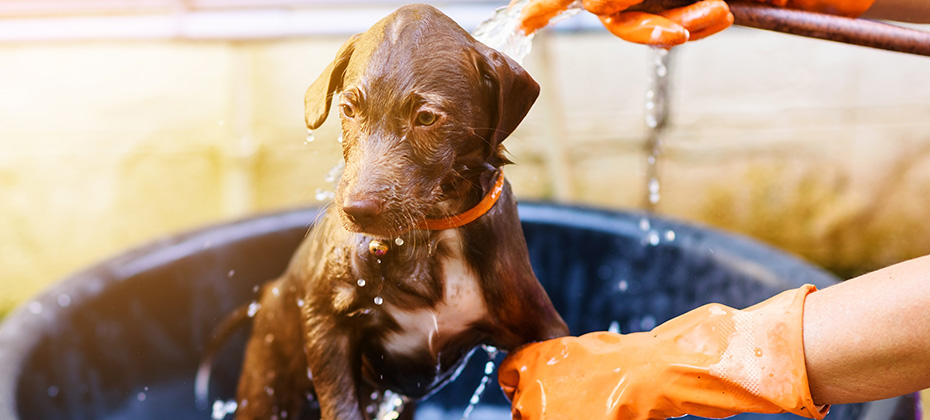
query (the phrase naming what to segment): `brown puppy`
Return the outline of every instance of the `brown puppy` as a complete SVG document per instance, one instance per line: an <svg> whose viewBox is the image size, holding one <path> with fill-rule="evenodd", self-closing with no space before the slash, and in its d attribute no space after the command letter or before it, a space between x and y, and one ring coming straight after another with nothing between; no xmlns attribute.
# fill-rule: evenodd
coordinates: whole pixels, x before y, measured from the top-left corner
<svg viewBox="0 0 930 420"><path fill-rule="evenodd" d="M538 94L538 85L516 62L474 40L452 20L428 5L405 6L345 43L324 73L310 87L305 96L307 126L313 130L323 123L333 103L341 116L345 169L332 204L296 253L284 276L263 287L238 389L238 420L297 414L308 392L315 391L324 419L354 420L366 418L362 407L369 389L389 389L417 399L440 388L481 342L510 350L524 343L563 336L569 333L532 271L513 196L499 168L507 162L501 144L527 113Z"/></svg>

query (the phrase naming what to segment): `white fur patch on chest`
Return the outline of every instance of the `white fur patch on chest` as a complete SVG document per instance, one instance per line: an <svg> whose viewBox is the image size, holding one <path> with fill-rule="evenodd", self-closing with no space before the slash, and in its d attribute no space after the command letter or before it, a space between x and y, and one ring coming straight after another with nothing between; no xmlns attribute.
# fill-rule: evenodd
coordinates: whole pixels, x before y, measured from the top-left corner
<svg viewBox="0 0 930 420"><path fill-rule="evenodd" d="M435 358L441 350L441 341L448 339L467 329L475 322L485 317L487 309L477 276L465 260L460 236L456 230L452 229L440 232L442 236L439 240L445 243L450 252L440 260L440 270L443 286L443 294L441 300L436 303L433 308L424 308L412 310L404 310L393 306L386 302L384 308L400 326L402 330L386 335L385 348L391 353L408 354L426 347Z"/></svg>

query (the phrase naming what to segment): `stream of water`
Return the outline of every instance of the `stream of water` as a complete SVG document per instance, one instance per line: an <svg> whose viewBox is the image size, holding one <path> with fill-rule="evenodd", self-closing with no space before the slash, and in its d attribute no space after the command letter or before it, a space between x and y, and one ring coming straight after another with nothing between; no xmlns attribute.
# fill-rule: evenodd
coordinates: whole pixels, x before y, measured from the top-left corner
<svg viewBox="0 0 930 420"><path fill-rule="evenodd" d="M647 183L645 191L644 207L649 213L654 212L661 196L658 166L658 161L662 153L663 137L668 117L669 80L668 73L671 55L668 50L655 47L652 51L653 56L650 69L645 101L645 116L644 121L647 128L646 147L646 169L645 178Z"/></svg>
<svg viewBox="0 0 930 420"><path fill-rule="evenodd" d="M488 46L506 54L522 65L524 58L531 52L532 42L535 34L527 35L519 28L519 17L530 0L520 0L508 6L497 9L491 18L481 23L472 33L474 38ZM551 24L575 15L583 9L580 0L574 2L563 12L551 20Z"/></svg>

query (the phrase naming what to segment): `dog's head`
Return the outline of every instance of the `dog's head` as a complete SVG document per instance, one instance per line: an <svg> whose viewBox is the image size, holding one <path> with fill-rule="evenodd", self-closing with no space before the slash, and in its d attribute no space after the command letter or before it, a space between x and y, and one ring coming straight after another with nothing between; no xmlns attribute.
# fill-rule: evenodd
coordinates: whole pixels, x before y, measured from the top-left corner
<svg viewBox="0 0 930 420"><path fill-rule="evenodd" d="M473 204L491 186L495 169L508 162L503 155L502 142L523 119L538 95L539 86L515 61L475 40L452 20L433 7L425 5L408 5L384 18L364 33L355 35L341 47L336 58L309 88L305 96L306 123L310 129L318 128L326 118L332 105L338 110L342 123L345 170L334 199L347 229L378 236L389 237L404 233L425 217L442 217Z"/></svg>

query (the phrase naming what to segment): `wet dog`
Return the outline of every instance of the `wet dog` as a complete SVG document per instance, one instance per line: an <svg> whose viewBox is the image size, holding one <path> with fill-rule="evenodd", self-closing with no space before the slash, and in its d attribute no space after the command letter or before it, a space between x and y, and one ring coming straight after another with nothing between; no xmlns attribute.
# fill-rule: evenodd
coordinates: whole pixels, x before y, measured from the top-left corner
<svg viewBox="0 0 930 420"><path fill-rule="evenodd" d="M362 420L369 390L388 389L415 399L429 395L451 378L477 345L485 343L509 350L525 343L563 336L569 332L532 271L513 195L500 167L508 163L501 143L526 115L538 95L538 85L516 62L478 42L443 13L428 5L407 5L346 42L320 77L306 90L305 102L307 127L320 127L332 108L341 116L345 168L333 202L295 254L284 276L262 287L238 389L238 420L296 416L308 393L315 393L323 419Z"/></svg>

